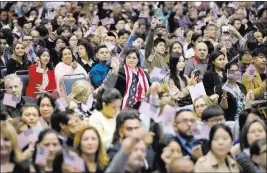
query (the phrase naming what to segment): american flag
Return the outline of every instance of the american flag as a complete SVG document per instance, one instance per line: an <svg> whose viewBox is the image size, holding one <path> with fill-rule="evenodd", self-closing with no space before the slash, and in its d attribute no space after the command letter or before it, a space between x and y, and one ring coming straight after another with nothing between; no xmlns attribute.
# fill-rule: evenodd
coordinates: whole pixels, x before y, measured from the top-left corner
<svg viewBox="0 0 267 173"><path fill-rule="evenodd" d="M61 97L60 98L56 100L56 104L59 109L59 110L64 111L65 111L67 106L68 106L68 103L65 98Z"/></svg>
<svg viewBox="0 0 267 173"><path fill-rule="evenodd" d="M237 37L231 34L229 40L230 38L230 42L233 44L236 44L238 41L238 39L236 38Z"/></svg>
<svg viewBox="0 0 267 173"><path fill-rule="evenodd" d="M159 108L149 103L142 101L140 107L139 106L139 111L140 113L145 115L153 119L154 119L156 114L157 114Z"/></svg>
<svg viewBox="0 0 267 173"><path fill-rule="evenodd" d="M108 25L108 18L106 18L104 19L101 20L102 25Z"/></svg>
<svg viewBox="0 0 267 173"><path fill-rule="evenodd" d="M255 71L255 67L251 64L247 67L246 72L249 74L247 75L254 76Z"/></svg>
<svg viewBox="0 0 267 173"><path fill-rule="evenodd" d="M64 163L67 165L75 168L78 169L83 172L85 171L85 164L84 160L80 157L78 156L72 155L66 152L63 152L64 158Z"/></svg>
<svg viewBox="0 0 267 173"><path fill-rule="evenodd" d="M39 165L45 166L47 162L47 159L49 155L49 150L45 148L41 147L38 147L37 150L35 162L38 166Z"/></svg>
<svg viewBox="0 0 267 173"><path fill-rule="evenodd" d="M16 108L17 103L19 102L20 98L14 95L5 93L3 101L3 104L9 106Z"/></svg>
<svg viewBox="0 0 267 173"><path fill-rule="evenodd" d="M33 129L31 127L30 129L19 134L18 139L18 143L20 148L22 149L26 146L31 143L35 143L37 140L37 135L35 134Z"/></svg>
<svg viewBox="0 0 267 173"><path fill-rule="evenodd" d="M149 14L144 12L141 12L139 16L139 18L148 18L149 16Z"/></svg>
<svg viewBox="0 0 267 173"><path fill-rule="evenodd" d="M108 18L108 20L107 24L110 25L115 24L114 18Z"/></svg>

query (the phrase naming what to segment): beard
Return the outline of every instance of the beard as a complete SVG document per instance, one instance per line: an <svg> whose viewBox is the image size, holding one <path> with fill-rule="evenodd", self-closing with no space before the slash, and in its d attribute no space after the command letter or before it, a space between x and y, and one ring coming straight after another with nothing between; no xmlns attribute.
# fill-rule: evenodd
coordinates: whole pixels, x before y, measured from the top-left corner
<svg viewBox="0 0 267 173"><path fill-rule="evenodd" d="M193 135L189 135L183 132L179 132L179 135L183 138L187 140L191 140L193 137Z"/></svg>

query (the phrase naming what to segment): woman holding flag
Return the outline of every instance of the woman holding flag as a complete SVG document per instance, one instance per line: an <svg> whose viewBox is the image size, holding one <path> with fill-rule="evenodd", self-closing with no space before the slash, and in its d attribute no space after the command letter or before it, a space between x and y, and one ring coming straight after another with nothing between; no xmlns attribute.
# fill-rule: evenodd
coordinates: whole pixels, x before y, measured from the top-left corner
<svg viewBox="0 0 267 173"><path fill-rule="evenodd" d="M254 100L254 95L252 91L247 92L245 86L237 81L240 77L240 72L237 63L233 62L229 62L231 63L226 64L225 69L227 72L227 80L222 87L223 93L221 100L220 105L225 111L226 119L227 121L231 120L235 120L238 119L239 114L244 108L248 107L250 102Z"/></svg>

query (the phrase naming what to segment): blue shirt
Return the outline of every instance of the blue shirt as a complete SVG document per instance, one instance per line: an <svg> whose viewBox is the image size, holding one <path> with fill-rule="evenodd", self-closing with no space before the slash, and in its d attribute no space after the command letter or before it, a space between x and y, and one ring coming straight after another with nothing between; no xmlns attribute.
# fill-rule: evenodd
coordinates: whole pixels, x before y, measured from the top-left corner
<svg viewBox="0 0 267 173"><path fill-rule="evenodd" d="M189 153L191 154L192 153L192 149L198 145L196 142L198 140L193 138L188 144L186 140L179 135L177 137L181 144L181 147L185 148L188 152Z"/></svg>

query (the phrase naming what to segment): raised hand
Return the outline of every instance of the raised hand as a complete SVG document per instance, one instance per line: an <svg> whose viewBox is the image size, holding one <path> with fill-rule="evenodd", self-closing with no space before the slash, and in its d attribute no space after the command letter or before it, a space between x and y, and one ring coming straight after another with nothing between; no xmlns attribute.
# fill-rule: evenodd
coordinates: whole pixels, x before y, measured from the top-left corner
<svg viewBox="0 0 267 173"><path fill-rule="evenodd" d="M246 97L246 101L253 101L255 98L254 94L252 90L251 90L247 93Z"/></svg>
<svg viewBox="0 0 267 173"><path fill-rule="evenodd" d="M118 58L114 57L113 57L111 61L111 63L112 71L111 69L112 74L117 75L120 67L120 62Z"/></svg>
<svg viewBox="0 0 267 173"><path fill-rule="evenodd" d="M123 152L128 153L130 153L138 142L141 140L143 140L149 135L151 135L151 132L148 132L147 130L143 128L139 128L135 133L131 133L133 134L129 137L123 140L121 148Z"/></svg>
<svg viewBox="0 0 267 173"><path fill-rule="evenodd" d="M151 22L151 29L155 29L158 23L158 19L154 17Z"/></svg>
<svg viewBox="0 0 267 173"><path fill-rule="evenodd" d="M133 30L131 30L135 33L139 27L139 22L137 22L139 21L135 22L133 26Z"/></svg>

